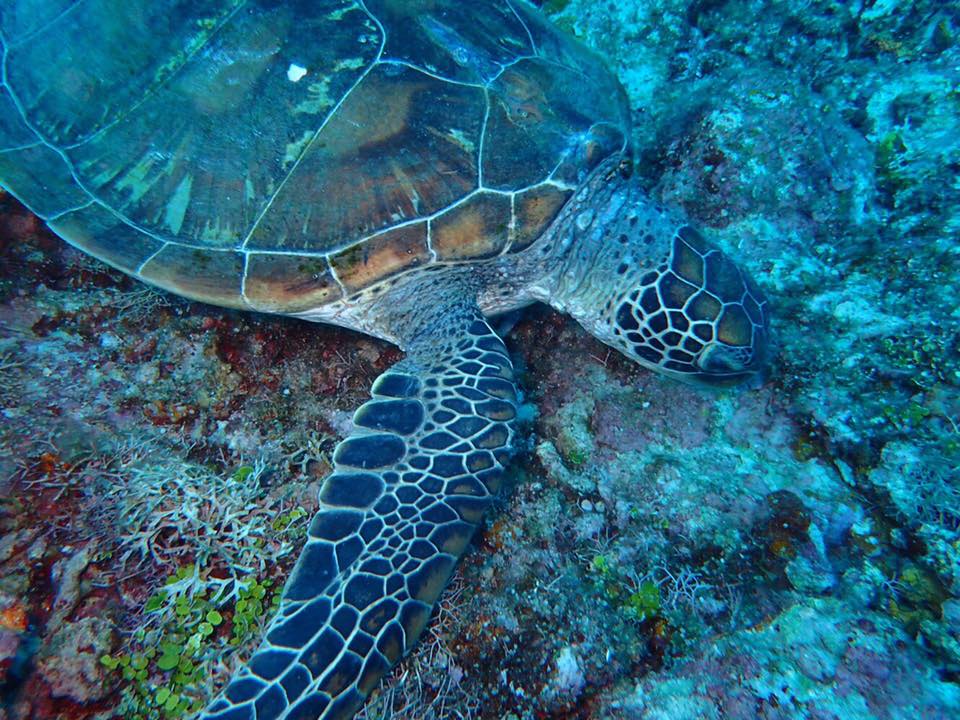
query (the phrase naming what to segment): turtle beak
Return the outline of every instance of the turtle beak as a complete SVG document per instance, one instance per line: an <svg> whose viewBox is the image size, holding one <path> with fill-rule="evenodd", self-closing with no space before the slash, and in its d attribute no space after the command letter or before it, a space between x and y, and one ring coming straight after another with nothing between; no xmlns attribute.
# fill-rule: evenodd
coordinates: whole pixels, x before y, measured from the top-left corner
<svg viewBox="0 0 960 720"><path fill-rule="evenodd" d="M711 384L730 385L736 384L764 370L768 344L766 327L765 327L751 339L749 346L730 346L717 342L709 344L699 356L697 363L699 370L695 379Z"/></svg>

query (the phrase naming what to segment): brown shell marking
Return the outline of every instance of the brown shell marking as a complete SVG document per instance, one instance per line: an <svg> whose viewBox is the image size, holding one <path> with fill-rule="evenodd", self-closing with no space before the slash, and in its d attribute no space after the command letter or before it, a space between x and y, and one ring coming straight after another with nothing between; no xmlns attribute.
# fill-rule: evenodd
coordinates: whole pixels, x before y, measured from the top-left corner
<svg viewBox="0 0 960 720"><path fill-rule="evenodd" d="M511 204L509 196L487 192L481 192L443 214L431 222L431 244L439 260L461 261L488 258L498 254L507 246L511 217Z"/></svg>
<svg viewBox="0 0 960 720"><path fill-rule="evenodd" d="M556 216L572 195L573 191L547 184L543 184L517 194L515 198L515 226L513 239L509 252L517 252L530 246L543 232L546 227Z"/></svg>
<svg viewBox="0 0 960 720"><path fill-rule="evenodd" d="M685 242L677 236L674 240L672 268L680 277L697 286L701 286L704 282L704 264L702 255L695 251Z"/></svg>
<svg viewBox="0 0 960 720"><path fill-rule="evenodd" d="M735 346L750 346L753 330L753 325L742 308L737 305L725 308L717 327L717 336L720 341Z"/></svg>
<svg viewBox="0 0 960 720"><path fill-rule="evenodd" d="M452 84L406 67L380 64L356 87L304 155L246 245L246 249L293 249L321 252L333 251L397 224L436 213L469 193L477 184L476 154L484 112L484 94L480 88Z"/></svg>
<svg viewBox="0 0 960 720"><path fill-rule="evenodd" d="M320 2L314 12L305 12L294 4L252 3L228 18L216 32L210 32L202 4L181 10L168 22L164 3L134 2L112 12L150 15L151 25L134 19L125 24L116 17L104 22L113 30L128 35L125 43L106 42L95 23L88 31L89 7L109 11L117 3L87 2L84 12L71 13L37 38L41 58L65 55L67 64L106 73L91 98L73 95L66 78L44 60L29 68L30 53L19 58L20 93L38 97L37 121L65 145L83 141L64 150L79 181L99 200L158 238L197 246L237 248L286 175L305 137L312 137L327 114L376 57L379 42L357 42L358 37L376 33L371 20L359 7L345 10L333 31ZM310 68L311 74L294 84L284 72L292 58ZM163 37L162 49L150 38L139 48L140 33ZM65 43L68 50L58 55L50 43ZM76 15L79 27L63 24ZM167 79L167 64L177 69ZM189 53L198 43L204 50Z"/></svg>
<svg viewBox="0 0 960 720"><path fill-rule="evenodd" d="M244 283L244 295L252 308L270 312L300 312L323 306L342 297L342 293L330 270L329 264L325 258L289 255L250 253L248 257L246 275Z"/></svg>
<svg viewBox="0 0 960 720"><path fill-rule="evenodd" d="M427 228L426 221L394 229L376 236L363 243L331 257L330 263L344 289L348 294L352 294L399 273L427 263L431 257L427 244Z"/></svg>
<svg viewBox="0 0 960 720"><path fill-rule="evenodd" d="M191 299L231 308L242 309L249 308L243 299L241 285L244 266L244 255L235 251L221 251L168 244L145 264L139 273L143 279Z"/></svg>

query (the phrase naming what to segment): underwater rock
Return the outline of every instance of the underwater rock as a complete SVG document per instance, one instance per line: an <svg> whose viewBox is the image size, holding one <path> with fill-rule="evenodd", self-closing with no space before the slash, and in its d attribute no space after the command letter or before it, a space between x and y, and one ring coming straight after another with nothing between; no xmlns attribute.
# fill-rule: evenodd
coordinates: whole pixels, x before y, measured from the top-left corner
<svg viewBox="0 0 960 720"><path fill-rule="evenodd" d="M6 682L8 674L15 661L28 626L27 608L16 598L0 592L0 687Z"/></svg>
<svg viewBox="0 0 960 720"><path fill-rule="evenodd" d="M54 566L51 573L51 579L57 589L50 616L47 622L47 628L49 632L54 633L58 631L63 623L75 609L81 598L80 577L91 561L91 552L88 548L84 547L69 557L59 561Z"/></svg>
<svg viewBox="0 0 960 720"><path fill-rule="evenodd" d="M567 486L577 494L584 495L595 493L597 488L596 481L587 474L580 471L581 463L572 463L575 469L568 468L554 444L548 440L538 443L535 449L536 456L546 472L554 481Z"/></svg>
<svg viewBox="0 0 960 720"><path fill-rule="evenodd" d="M926 621L922 626L924 637L934 645L942 649L951 662L947 669L953 673L960 672L960 600L951 599L944 602L941 607L942 616L940 622L932 621Z"/></svg>
<svg viewBox="0 0 960 720"><path fill-rule="evenodd" d="M583 690L585 682L583 671L575 648L568 646L562 649L557 656L555 664L556 668L548 686L544 691L545 696L559 698L566 702L572 702L576 700Z"/></svg>
<svg viewBox="0 0 960 720"><path fill-rule="evenodd" d="M814 595L826 593L836 584L836 580L828 569L806 557L801 556L791 559L785 567L785 575L794 589L802 593Z"/></svg>
<svg viewBox="0 0 960 720"><path fill-rule="evenodd" d="M0 537L0 563L6 562L17 552L21 551L33 541L39 534L39 529L35 528L24 528L11 532L7 533Z"/></svg>
<svg viewBox="0 0 960 720"><path fill-rule="evenodd" d="M921 622L921 631L925 640L933 647L938 648L947 660L944 667L947 672L954 673L960 672L960 603L956 600L951 600L944 603L942 607L942 617L941 621L933 620L925 620Z"/></svg>
<svg viewBox="0 0 960 720"><path fill-rule="evenodd" d="M50 637L45 646L42 657L36 663L38 673L49 687L52 696L80 703L88 703L107 697L117 685L117 678L110 675L100 661L101 656L109 653L115 642L116 629L110 619L96 617L87 617L64 625Z"/></svg>
<svg viewBox="0 0 960 720"><path fill-rule="evenodd" d="M956 466L950 466L934 454L924 452L924 447L904 442L895 442L884 446L879 465L868 473L867 480L874 488L883 492L909 529L922 539L925 549L925 560L955 597L960 597L960 488Z"/></svg>
<svg viewBox="0 0 960 720"><path fill-rule="evenodd" d="M691 720L705 718L749 719L758 717L869 720L880 718L923 718L927 720L947 720L960 712L960 690L954 684L942 681L930 667L921 648L913 644L897 623L878 613L854 611L837 599L810 599L791 607L764 624L732 634L716 643L705 643L675 668L641 681L632 693L611 696L604 717L613 718Z"/></svg>
<svg viewBox="0 0 960 720"><path fill-rule="evenodd" d="M4 627L0 629L0 684L6 683L8 673L14 661L21 643L21 633Z"/></svg>

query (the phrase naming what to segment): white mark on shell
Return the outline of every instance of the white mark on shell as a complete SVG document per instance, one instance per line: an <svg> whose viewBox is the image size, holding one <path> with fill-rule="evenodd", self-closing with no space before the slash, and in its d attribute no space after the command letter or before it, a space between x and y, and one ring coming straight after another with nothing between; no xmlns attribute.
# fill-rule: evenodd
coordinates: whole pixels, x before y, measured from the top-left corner
<svg viewBox="0 0 960 720"><path fill-rule="evenodd" d="M287 76L290 81L295 83L302 79L308 72L306 68L295 63L291 63L288 68L287 72Z"/></svg>

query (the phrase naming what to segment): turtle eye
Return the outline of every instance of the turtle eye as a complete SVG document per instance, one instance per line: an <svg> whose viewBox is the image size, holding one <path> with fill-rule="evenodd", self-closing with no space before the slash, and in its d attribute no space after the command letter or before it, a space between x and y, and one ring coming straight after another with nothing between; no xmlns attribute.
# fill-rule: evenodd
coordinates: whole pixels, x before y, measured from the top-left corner
<svg viewBox="0 0 960 720"><path fill-rule="evenodd" d="M767 324L766 301L751 280L721 252L708 244L693 228L684 225L674 236L668 264L641 277L640 284L617 302L614 321L614 333L627 353L643 364L674 375L711 382L726 382L739 380L759 370L765 357L767 341Z"/></svg>

